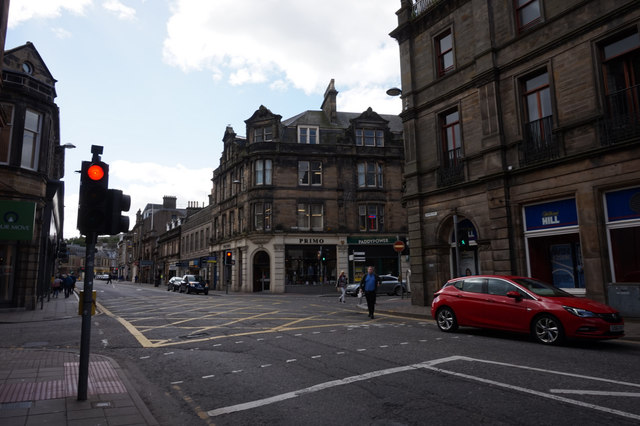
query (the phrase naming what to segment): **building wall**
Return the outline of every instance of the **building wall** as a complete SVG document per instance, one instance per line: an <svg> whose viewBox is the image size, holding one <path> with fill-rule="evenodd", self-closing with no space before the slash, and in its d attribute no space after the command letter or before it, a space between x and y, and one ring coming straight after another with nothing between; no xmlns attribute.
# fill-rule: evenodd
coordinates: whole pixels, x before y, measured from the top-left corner
<svg viewBox="0 0 640 426"><path fill-rule="evenodd" d="M601 54L602 44L625 31L637 31L640 20L640 6L637 2L579 1L556 2L539 0L541 18L527 27L519 27L515 2L508 0L418 2L431 7L414 12L414 2L403 0L398 15L398 27L391 35L399 41L405 143L407 148L405 170L407 207L411 256L413 303L427 305L433 294L448 278L465 274L457 267L471 252L476 260L472 273L519 274L543 273L535 246L546 239L550 248L571 244L580 264L573 273L584 275L571 291L606 300L607 283L612 281L610 246L604 200L611 191L640 185L640 152L637 146L638 132L611 142L601 129L609 118ZM534 153L544 158L533 158L527 144L531 141L524 85L541 70L546 70L551 101L550 128L542 141L553 140L552 149ZM577 224L533 231L527 225L524 214L537 204L552 205L562 199L576 200ZM443 175L443 171L450 171L443 145L443 132L439 119L451 107L459 111L461 136L461 156L453 175ZM471 250L455 253L454 217L471 222L476 233ZM448 29L453 36L453 68L440 76L437 63L439 39Z"/></svg>

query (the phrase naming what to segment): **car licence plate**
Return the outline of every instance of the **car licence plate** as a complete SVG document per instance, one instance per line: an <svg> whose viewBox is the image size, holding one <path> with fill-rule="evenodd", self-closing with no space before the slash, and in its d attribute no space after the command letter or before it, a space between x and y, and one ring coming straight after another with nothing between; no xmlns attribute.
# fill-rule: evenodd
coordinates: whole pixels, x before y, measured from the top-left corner
<svg viewBox="0 0 640 426"><path fill-rule="evenodd" d="M620 332L624 331L624 325L610 325L610 332Z"/></svg>

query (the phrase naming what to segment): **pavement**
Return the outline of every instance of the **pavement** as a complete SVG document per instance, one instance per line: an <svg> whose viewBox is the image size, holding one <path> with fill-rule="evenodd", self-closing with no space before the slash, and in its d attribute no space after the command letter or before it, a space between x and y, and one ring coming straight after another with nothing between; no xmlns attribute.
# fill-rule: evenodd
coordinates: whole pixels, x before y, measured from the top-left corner
<svg viewBox="0 0 640 426"><path fill-rule="evenodd" d="M112 358L90 353L87 399L78 402L77 393L79 362L79 351L72 348L52 349L39 347L14 347L7 341L0 349L0 358L4 361L0 366L0 423L4 426L59 425L80 426L117 425L159 425L144 403L124 371ZM55 321L78 316L78 303L75 297L67 299L62 297L44 302L42 309L30 310L0 310L0 325ZM412 305L410 297L377 297L376 314L431 319L429 307ZM625 324L625 336L622 340L640 342L640 319L626 319ZM359 304L357 298L347 297L347 306L366 310L366 301ZM216 296L225 296L218 291ZM327 293L319 297L329 297Z"/></svg>
<svg viewBox="0 0 640 426"><path fill-rule="evenodd" d="M5 335L0 357L3 361L0 365L0 424L4 426L58 425L79 426L120 425L159 425L136 391L127 375L114 360L108 357L90 353L87 389L87 399L81 402L77 399L79 363L79 350L72 348L51 349L42 347L45 343L34 342L27 347L13 347ZM29 310L0 310L0 326L42 322L44 327L51 326L55 321L78 317L78 299L72 296L68 299L61 297L44 302L43 309ZM81 330L78 330L78 348Z"/></svg>

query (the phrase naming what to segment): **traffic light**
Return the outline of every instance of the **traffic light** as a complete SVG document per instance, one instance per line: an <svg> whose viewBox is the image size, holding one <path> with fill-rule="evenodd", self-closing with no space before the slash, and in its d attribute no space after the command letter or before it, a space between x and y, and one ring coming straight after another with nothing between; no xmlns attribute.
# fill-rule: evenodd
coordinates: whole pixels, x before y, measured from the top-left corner
<svg viewBox="0 0 640 426"><path fill-rule="evenodd" d="M124 211L129 211L131 203L131 199L129 195L125 195L121 190L109 189L107 195L107 209L106 213L107 217L107 223L104 232L105 234L116 235L122 232L128 232L129 228L129 217L120 214Z"/></svg>
<svg viewBox="0 0 640 426"><path fill-rule="evenodd" d="M463 249L467 249L468 247L468 241L465 239L463 238L459 240L458 244L459 248Z"/></svg>
<svg viewBox="0 0 640 426"><path fill-rule="evenodd" d="M107 198L109 165L96 159L95 161L82 161L79 200L79 205L77 227L81 234L86 235L90 233L104 234L107 222L107 208L108 196Z"/></svg>
<svg viewBox="0 0 640 426"><path fill-rule="evenodd" d="M227 265L231 265L233 264L232 251L226 251L225 253L224 264Z"/></svg>
<svg viewBox="0 0 640 426"><path fill-rule="evenodd" d="M57 258L62 262L66 262L69 260L67 244L64 240L60 240L58 246Z"/></svg>

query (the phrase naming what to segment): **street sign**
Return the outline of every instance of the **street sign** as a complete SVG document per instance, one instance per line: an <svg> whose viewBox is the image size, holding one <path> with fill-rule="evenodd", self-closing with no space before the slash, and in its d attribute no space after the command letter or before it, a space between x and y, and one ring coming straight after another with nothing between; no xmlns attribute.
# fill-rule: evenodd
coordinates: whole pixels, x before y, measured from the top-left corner
<svg viewBox="0 0 640 426"><path fill-rule="evenodd" d="M403 251L405 248L405 243L399 240L395 242L394 241L393 247L395 251L399 253Z"/></svg>

